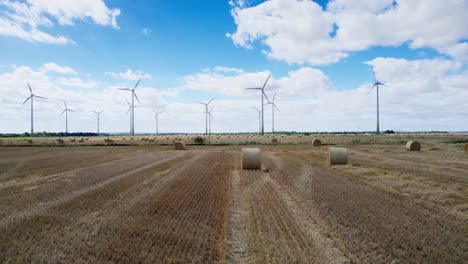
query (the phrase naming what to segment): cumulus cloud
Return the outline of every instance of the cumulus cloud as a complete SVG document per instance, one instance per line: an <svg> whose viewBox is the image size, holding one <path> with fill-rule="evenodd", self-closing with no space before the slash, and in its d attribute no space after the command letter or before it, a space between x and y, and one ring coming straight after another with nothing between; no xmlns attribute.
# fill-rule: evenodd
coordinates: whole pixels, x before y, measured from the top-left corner
<svg viewBox="0 0 468 264"><path fill-rule="evenodd" d="M105 72L105 75L107 75L117 79L127 80L134 81L140 79L140 78L145 79L151 79L151 75L148 74L141 71L134 71L130 69L126 69L128 70L124 72Z"/></svg>
<svg viewBox="0 0 468 264"><path fill-rule="evenodd" d="M289 63L320 65L334 63L348 56L350 51L361 51L373 46L399 46L407 42L412 49L427 47L432 48L443 54L451 56L459 60L465 60L468 56L468 45L466 41L468 34L468 28L464 26L468 12L466 2L458 0L439 1L435 0L384 0L380 1L366 0L333 0L329 2L325 10L314 1L269 0L255 6L247 6L233 3L231 13L237 26L236 32L226 34L236 45L247 48L252 48L254 43L259 41L268 48L264 51L269 58L285 61Z"/></svg>
<svg viewBox="0 0 468 264"><path fill-rule="evenodd" d="M381 129L412 131L429 130L466 130L466 117L468 113L468 88L468 71L461 62L445 59L411 60L379 57L364 63L374 66L377 79L389 85L380 89ZM143 85L136 90L141 102L136 110L136 132L152 132L154 128L154 115L151 108L165 110L160 117L160 132L204 132L203 107L194 101L216 97L212 104L214 120L212 129L216 132L255 132L258 128L258 116L254 107L260 108L259 92L243 88L261 86L270 72L266 71L250 72L239 69L233 72L230 67L218 66L182 77L182 86L161 90ZM49 98L35 102L36 130L64 131L64 120L60 116L65 98L70 108L79 111L69 116L70 131L95 131L95 116L90 110L103 110L101 131L123 132L128 131L129 121L125 99L130 100L130 93L118 90L119 86L113 83L104 83L94 80L81 81L79 72L70 79L26 66L19 66L0 74L1 100L0 117L8 126L0 127L0 132L10 132L29 131L29 106L20 104L29 96L26 81L30 83L35 94ZM372 80L348 90L337 90L327 75L320 70L310 67L301 67L290 71L284 76L272 75L266 87L266 92L270 98L276 92L276 103L281 111L275 113L275 126L277 131L369 131L375 129L376 96L375 90L371 90ZM265 122L268 132L271 128L271 107L265 107ZM86 85L80 86L80 82L94 84L102 89L89 89ZM76 79L74 87L63 85L64 81ZM197 98L193 98L195 90Z"/></svg>
<svg viewBox="0 0 468 264"><path fill-rule="evenodd" d="M43 72L53 72L63 74L75 74L77 73L73 68L64 66L61 66L55 63L51 62L52 63L46 63L42 66L40 70Z"/></svg>
<svg viewBox="0 0 468 264"><path fill-rule="evenodd" d="M55 44L65 44L74 42L65 36L56 35L52 35L44 30L44 28L53 28L56 24L70 26L75 25L75 21L88 19L97 24L103 26L111 26L118 29L116 18L120 15L120 9L109 9L102 0L61 1L53 0L29 0L22 2L11 0L1 0L0 6L6 7L0 15L0 35L17 37L28 41Z"/></svg>

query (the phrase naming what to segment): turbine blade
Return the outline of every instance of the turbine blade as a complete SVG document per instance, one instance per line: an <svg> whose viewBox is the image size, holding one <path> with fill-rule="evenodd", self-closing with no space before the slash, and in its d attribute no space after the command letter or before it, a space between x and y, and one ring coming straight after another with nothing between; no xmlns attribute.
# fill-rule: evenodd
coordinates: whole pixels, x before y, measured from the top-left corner
<svg viewBox="0 0 468 264"><path fill-rule="evenodd" d="M77 112L75 110L67 109L67 111L73 112Z"/></svg>
<svg viewBox="0 0 468 264"><path fill-rule="evenodd" d="M214 106L212 106L210 112L209 110L210 115L212 111L214 107Z"/></svg>
<svg viewBox="0 0 468 264"><path fill-rule="evenodd" d="M130 107L127 112L127 116L129 112L130 112L131 108L132 107Z"/></svg>
<svg viewBox="0 0 468 264"><path fill-rule="evenodd" d="M373 75L375 83L376 82L377 82L375 75L375 73L372 65L371 64L371 68Z"/></svg>
<svg viewBox="0 0 468 264"><path fill-rule="evenodd" d="M66 102L64 100L64 105L66 109L67 107Z"/></svg>
<svg viewBox="0 0 468 264"><path fill-rule="evenodd" d="M68 110L66 109L62 111L60 115L60 116L63 115L64 112Z"/></svg>
<svg viewBox="0 0 468 264"><path fill-rule="evenodd" d="M205 105L207 105L205 103L198 101L195 102Z"/></svg>
<svg viewBox="0 0 468 264"><path fill-rule="evenodd" d="M207 105L211 103L215 98L212 98L207 104Z"/></svg>
<svg viewBox="0 0 468 264"><path fill-rule="evenodd" d="M135 85L133 89L134 91L135 89L135 87L136 89L139 84L141 80L141 78L140 78Z"/></svg>
<svg viewBox="0 0 468 264"><path fill-rule="evenodd" d="M271 73L266 80L262 88L262 91L264 89L267 83L271 76Z"/></svg>
<svg viewBox="0 0 468 264"><path fill-rule="evenodd" d="M274 108L275 108L279 111L280 111L278 107L277 108L276 104L273 103Z"/></svg>
<svg viewBox="0 0 468 264"><path fill-rule="evenodd" d="M125 99L125 100L129 106L130 108L131 106L131 105L127 99Z"/></svg>
<svg viewBox="0 0 468 264"><path fill-rule="evenodd" d="M33 97L31 96L27 98L22 104L24 104Z"/></svg>
<svg viewBox="0 0 468 264"><path fill-rule="evenodd" d="M98 113L100 114L105 110L102 110Z"/></svg>
<svg viewBox="0 0 468 264"><path fill-rule="evenodd" d="M244 88L247 89L251 89L259 90L263 89L259 87L255 87L253 88Z"/></svg>
<svg viewBox="0 0 468 264"><path fill-rule="evenodd" d="M267 96L265 92L262 90L262 92L265 97L270 104L270 101Z"/></svg>
<svg viewBox="0 0 468 264"><path fill-rule="evenodd" d="M32 96L43 99L47 99L47 98L35 95Z"/></svg>
<svg viewBox="0 0 468 264"><path fill-rule="evenodd" d="M140 102L135 92L133 91L132 91L135 97L139 103L140 103Z"/></svg>
<svg viewBox="0 0 468 264"><path fill-rule="evenodd" d="M274 104L275 101L276 93L275 91L272 101Z"/></svg>
<svg viewBox="0 0 468 264"><path fill-rule="evenodd" d="M96 113L97 115L98 113L98 112L93 110L92 112Z"/></svg>
<svg viewBox="0 0 468 264"><path fill-rule="evenodd" d="M120 90L133 91L131 89L127 88L117 88Z"/></svg>
<svg viewBox="0 0 468 264"><path fill-rule="evenodd" d="M163 111L162 111L157 114L161 114L165 112Z"/></svg>
<svg viewBox="0 0 468 264"><path fill-rule="evenodd" d="M32 89L29 83L27 82L28 87L32 95Z"/></svg>
<svg viewBox="0 0 468 264"><path fill-rule="evenodd" d="M380 83L378 84L384 86L391 88L390 86Z"/></svg>
<svg viewBox="0 0 468 264"><path fill-rule="evenodd" d="M157 113L153 108L152 110L156 115Z"/></svg>

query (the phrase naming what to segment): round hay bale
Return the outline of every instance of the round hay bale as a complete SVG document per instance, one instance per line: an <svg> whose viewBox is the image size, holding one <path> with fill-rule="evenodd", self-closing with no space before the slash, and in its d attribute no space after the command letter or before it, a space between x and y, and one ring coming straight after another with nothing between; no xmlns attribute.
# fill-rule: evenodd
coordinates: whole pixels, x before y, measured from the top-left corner
<svg viewBox="0 0 468 264"><path fill-rule="evenodd" d="M327 158L329 165L343 165L347 164L348 160L348 152L346 148L329 147L328 160Z"/></svg>
<svg viewBox="0 0 468 264"><path fill-rule="evenodd" d="M64 144L65 143L63 139L61 138L59 138L56 140L58 144Z"/></svg>
<svg viewBox="0 0 468 264"><path fill-rule="evenodd" d="M468 143L465 143L464 147L465 153L468 153Z"/></svg>
<svg viewBox="0 0 468 264"><path fill-rule="evenodd" d="M419 151L421 150L421 146L419 142L415 141L408 141L406 144L406 149L410 151Z"/></svg>
<svg viewBox="0 0 468 264"><path fill-rule="evenodd" d="M186 144L182 141L178 141L174 144L174 148L177 150L185 150L186 148Z"/></svg>
<svg viewBox="0 0 468 264"><path fill-rule="evenodd" d="M312 142L313 146L317 147L322 145L321 141L318 139L314 139Z"/></svg>
<svg viewBox="0 0 468 264"><path fill-rule="evenodd" d="M84 138L82 137L81 136L78 140L78 142L84 142Z"/></svg>
<svg viewBox="0 0 468 264"><path fill-rule="evenodd" d="M271 141L272 144L277 144L280 142L275 138L274 137Z"/></svg>
<svg viewBox="0 0 468 264"><path fill-rule="evenodd" d="M260 148L242 148L241 153L241 168L244 169L261 169L261 152Z"/></svg>

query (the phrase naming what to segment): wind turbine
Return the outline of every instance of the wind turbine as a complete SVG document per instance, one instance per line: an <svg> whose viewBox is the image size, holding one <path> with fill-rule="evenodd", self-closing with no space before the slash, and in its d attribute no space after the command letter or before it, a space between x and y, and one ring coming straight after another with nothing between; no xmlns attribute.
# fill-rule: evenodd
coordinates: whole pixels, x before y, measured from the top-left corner
<svg viewBox="0 0 468 264"><path fill-rule="evenodd" d="M156 129L156 135L159 135L158 130L158 118L159 114L163 113L163 111L159 112L158 113L155 109L151 110L155 113Z"/></svg>
<svg viewBox="0 0 468 264"><path fill-rule="evenodd" d="M210 111L208 112L209 118L209 133L211 136L211 125L212 119L214 119L212 115L212 111L214 107L215 106L212 106Z"/></svg>
<svg viewBox="0 0 468 264"><path fill-rule="evenodd" d="M271 76L271 73L266 80L263 86L262 87L246 88L244 89L252 89L261 90L261 109L262 107L261 114L261 134L264 135L264 98L266 98L268 102L270 102L267 96L264 91L264 89L268 81Z"/></svg>
<svg viewBox="0 0 468 264"><path fill-rule="evenodd" d="M261 123L262 119L262 111L260 110L256 107L254 108L258 111L259 127L259 133L261 133L262 127L262 121Z"/></svg>
<svg viewBox="0 0 468 264"><path fill-rule="evenodd" d="M205 103L198 101L195 102L205 105L205 116L206 130L205 135L209 134L208 133L208 106L214 99L213 97L209 102Z"/></svg>
<svg viewBox="0 0 468 264"><path fill-rule="evenodd" d="M132 97L131 110L131 119L130 124L131 122L130 131L130 135L134 135L134 99L136 98L139 103L141 103L140 102L135 92L135 90L139 84L141 80L141 78L140 78L132 89L128 88L119 88L119 90L122 90L129 91L132 93Z"/></svg>
<svg viewBox="0 0 468 264"><path fill-rule="evenodd" d="M279 112L279 110L275 103L276 91L271 102L269 102L265 105L271 104L272 106L272 134L274 134L274 111L275 107Z"/></svg>
<svg viewBox="0 0 468 264"><path fill-rule="evenodd" d="M29 100L31 100L31 136L32 138L34 133L33 122L33 101L34 97L40 98L43 99L47 99L44 97L38 96L33 94L32 89L29 83L27 83L28 87L30 91L30 96L22 103L24 104Z"/></svg>
<svg viewBox="0 0 468 264"><path fill-rule="evenodd" d="M139 106L136 106L132 107L132 106L128 101L126 98L125 100L127 103L129 107L127 111L127 116L128 114L133 108L137 107ZM130 116L130 133L128 134L132 135L132 116Z"/></svg>
<svg viewBox="0 0 468 264"><path fill-rule="evenodd" d="M96 115L97 113L97 134L99 137L100 132L99 127L100 129L100 115L103 111L104 110L99 111L101 112L93 111Z"/></svg>
<svg viewBox="0 0 468 264"><path fill-rule="evenodd" d="M66 133L68 133L68 112L76 112L76 111L69 109L68 108L66 104L66 101L64 101L64 103L65 109L61 112L60 116L61 115L64 113L66 114Z"/></svg>
<svg viewBox="0 0 468 264"><path fill-rule="evenodd" d="M374 84L371 89L374 89L372 88L376 87L377 95L377 128L376 133L379 134L380 134L379 121L379 87L380 85L388 87L390 87L376 80L375 74L372 64L371 67L374 79Z"/></svg>

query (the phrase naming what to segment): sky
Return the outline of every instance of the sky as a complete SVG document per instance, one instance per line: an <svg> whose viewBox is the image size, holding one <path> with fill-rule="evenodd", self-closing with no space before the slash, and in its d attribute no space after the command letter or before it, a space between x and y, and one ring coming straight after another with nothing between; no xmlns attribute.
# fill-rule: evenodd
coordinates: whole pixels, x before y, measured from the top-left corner
<svg viewBox="0 0 468 264"><path fill-rule="evenodd" d="M376 126L376 91L371 66L375 69L376 79L387 86L380 87L380 129L402 131L468 131L468 25L468 0L332 0L328 1L294 0L181 0L163 1L87 0L73 1L51 0L0 0L0 133L21 133L30 131L30 103L22 104L30 95L27 83L31 85L34 94L48 99L34 98L34 131L65 132L64 100L73 111L69 113L69 132L96 132L97 115L92 112L102 110L100 132L128 132L130 122L126 100L131 101L131 94L117 88L133 87L138 79L142 79L135 92L140 100L135 109L135 133L155 133L155 116L152 110L163 111L159 116L159 132L202 133L205 129L204 106L196 102L212 100L212 132L258 132L258 108L261 108L260 92L244 88L262 86L271 73L264 90L271 100L276 92L275 131L374 131ZM272 106L265 105L265 132L272 131Z"/></svg>

